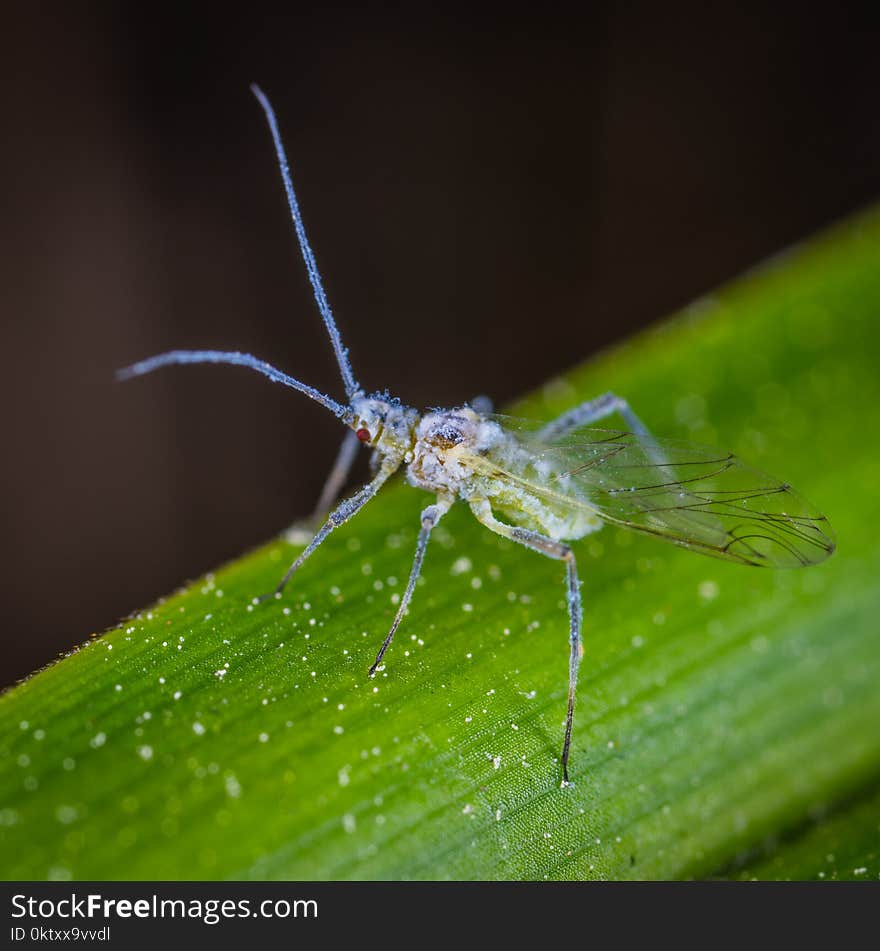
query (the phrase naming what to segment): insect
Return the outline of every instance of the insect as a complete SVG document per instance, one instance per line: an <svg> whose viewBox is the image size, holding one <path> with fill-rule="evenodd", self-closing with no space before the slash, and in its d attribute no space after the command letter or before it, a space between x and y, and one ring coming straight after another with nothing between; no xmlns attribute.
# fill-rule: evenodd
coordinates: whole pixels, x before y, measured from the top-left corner
<svg viewBox="0 0 880 951"><path fill-rule="evenodd" d="M421 526L409 578L393 622L368 674L374 677L410 604L433 529L457 499L466 503L480 524L501 536L564 564L569 622L568 700L561 760L563 786L569 783L568 767L581 645L582 604L575 554L570 544L608 523L646 533L708 555L752 566L798 567L818 563L833 553L835 542L829 523L786 484L741 464L733 455L689 444L655 439L625 400L609 392L579 405L549 423L535 424L494 415L482 403L420 413L384 392L367 393L356 379L336 325L303 224L274 110L259 86L251 86L269 125L299 247L341 374L347 402L339 402L249 354L206 350L166 352L119 370L118 377L125 380L173 364L219 363L246 367L310 397L338 417L348 429L321 496L318 508L329 515L273 591L257 600L279 597L289 580L332 532L355 516L402 466L410 484L434 494L436 499L421 512ZM373 478L350 497L333 507L361 444L372 450ZM595 424L616 413L626 422L627 430L594 429Z"/></svg>

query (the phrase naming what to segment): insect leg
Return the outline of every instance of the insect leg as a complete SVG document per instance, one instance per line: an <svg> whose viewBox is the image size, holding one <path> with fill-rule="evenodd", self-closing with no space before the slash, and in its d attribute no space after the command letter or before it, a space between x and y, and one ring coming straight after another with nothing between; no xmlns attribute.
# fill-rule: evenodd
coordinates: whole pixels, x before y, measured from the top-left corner
<svg viewBox="0 0 880 951"><path fill-rule="evenodd" d="M379 469L381 465L381 460L382 458L378 451L374 450L369 457L369 469L371 474L375 474Z"/></svg>
<svg viewBox="0 0 880 951"><path fill-rule="evenodd" d="M424 510L421 515L421 528L409 579L394 620L388 633L369 672L369 676L373 677L387 650L395 633L401 622L407 609L420 573L431 531L440 519L450 508L454 500L454 496L438 495L437 502Z"/></svg>
<svg viewBox="0 0 880 951"><path fill-rule="evenodd" d="M324 485L312 516L312 521L315 523L329 511L338 498L341 489L347 478L357 454L360 443L354 431L349 430L346 434L339 449L336 459Z"/></svg>
<svg viewBox="0 0 880 951"><path fill-rule="evenodd" d="M492 413L494 409L492 398L484 394L479 394L469 401L468 405L479 414L483 415L487 415Z"/></svg>
<svg viewBox="0 0 880 951"><path fill-rule="evenodd" d="M585 402L565 412L538 432L538 438L543 441L547 441L558 438L580 427L588 426L617 412L623 417L632 432L640 436L651 436L650 432L629 406L627 401L613 393L608 392L598 397Z"/></svg>
<svg viewBox="0 0 880 951"><path fill-rule="evenodd" d="M579 580L573 551L569 545L527 529L508 525L496 519L487 500L483 499L473 499L470 504L471 510L481 524L500 535L551 558L566 561L567 600L570 624L570 646L568 702L564 742L562 752L563 784L568 785L568 765L577 679L581 648L581 631L582 612Z"/></svg>
<svg viewBox="0 0 880 951"><path fill-rule="evenodd" d="M343 439L332 467L326 479L315 507L310 515L293 523L284 534L292 542L301 542L310 540L316 529L321 524L339 497L340 491L348 476L356 456L360 443L353 431L348 431ZM378 472L378 465L371 465L370 469L372 477Z"/></svg>
<svg viewBox="0 0 880 951"><path fill-rule="evenodd" d="M274 591L261 596L258 600L262 601L280 594L292 576L334 529L342 525L354 516L378 491L384 483L399 467L399 460L390 460L382 466L374 479L348 499L344 501L334 510L306 548L293 562Z"/></svg>

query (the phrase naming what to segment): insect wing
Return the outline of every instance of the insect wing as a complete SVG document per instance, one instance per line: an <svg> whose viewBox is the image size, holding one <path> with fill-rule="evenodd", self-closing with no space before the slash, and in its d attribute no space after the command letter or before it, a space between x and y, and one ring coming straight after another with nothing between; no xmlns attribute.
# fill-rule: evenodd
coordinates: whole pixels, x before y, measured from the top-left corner
<svg viewBox="0 0 880 951"><path fill-rule="evenodd" d="M620 525L717 557L756 566L797 567L818 563L831 555L836 544L828 520L783 482L747 466L732 454L684 442L660 440L623 431L582 428L546 443L541 437L539 424L499 416L495 419L514 436L533 461L521 473L504 473L536 494L559 505L564 498L571 506L585 506L608 523Z"/></svg>

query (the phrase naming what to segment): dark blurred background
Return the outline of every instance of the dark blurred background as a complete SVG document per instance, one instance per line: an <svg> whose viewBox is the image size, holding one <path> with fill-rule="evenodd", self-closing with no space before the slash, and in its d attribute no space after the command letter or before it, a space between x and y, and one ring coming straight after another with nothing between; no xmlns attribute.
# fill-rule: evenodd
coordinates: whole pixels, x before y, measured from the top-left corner
<svg viewBox="0 0 880 951"><path fill-rule="evenodd" d="M486 391L501 403L691 300L765 257L880 196L877 21L844 5L611 4L536 9L436 6L435 13L398 3L356 11L322 5L269 14L253 3L227 14L212 4L4 5L0 95L5 134L0 163L0 284L3 363L3 683L10 682L125 614L275 533L312 507L342 431L319 407L248 372L217 368L174 369L124 385L113 384L113 369L166 348L246 349L339 396L341 390L293 238L265 123L247 84L260 81L277 108L306 220L328 291L361 381L420 405L452 404Z"/></svg>

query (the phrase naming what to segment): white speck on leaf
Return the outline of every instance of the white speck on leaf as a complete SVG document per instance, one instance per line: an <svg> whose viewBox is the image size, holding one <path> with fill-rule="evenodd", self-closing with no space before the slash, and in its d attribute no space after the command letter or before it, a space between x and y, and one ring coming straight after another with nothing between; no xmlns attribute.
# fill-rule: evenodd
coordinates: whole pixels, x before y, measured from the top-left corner
<svg viewBox="0 0 880 951"><path fill-rule="evenodd" d="M240 798L242 790L241 786L233 772L226 775L224 782L225 788L227 795L231 798Z"/></svg>
<svg viewBox="0 0 880 951"><path fill-rule="evenodd" d="M701 598L705 601L710 601L716 599L719 593L719 586L714 580L705 580L699 584L698 591Z"/></svg>
<svg viewBox="0 0 880 951"><path fill-rule="evenodd" d="M78 817L78 811L75 807L68 805L59 805L56 810L56 817L59 822L66 825L73 823Z"/></svg>

